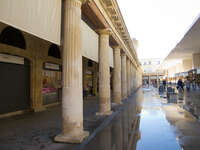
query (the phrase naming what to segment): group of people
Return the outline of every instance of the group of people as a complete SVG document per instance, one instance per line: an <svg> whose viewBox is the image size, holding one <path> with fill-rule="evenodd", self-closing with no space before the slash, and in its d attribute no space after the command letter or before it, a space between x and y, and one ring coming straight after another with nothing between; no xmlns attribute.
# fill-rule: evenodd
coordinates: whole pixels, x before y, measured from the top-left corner
<svg viewBox="0 0 200 150"><path fill-rule="evenodd" d="M182 81L182 79L179 79L176 85L177 90L180 91L184 91L184 86L185 86L187 91L190 91L191 86L191 84L194 90L196 87L195 83L194 83L191 81L190 80L187 76L187 78L185 82ZM166 80L163 80L162 83L164 87L165 90L167 84ZM168 84L171 85L171 83Z"/></svg>

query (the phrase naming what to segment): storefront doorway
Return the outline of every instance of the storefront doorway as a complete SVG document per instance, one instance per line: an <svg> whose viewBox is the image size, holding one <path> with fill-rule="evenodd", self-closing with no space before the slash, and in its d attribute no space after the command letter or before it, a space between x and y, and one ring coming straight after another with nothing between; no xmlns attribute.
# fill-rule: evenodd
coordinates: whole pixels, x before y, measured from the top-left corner
<svg viewBox="0 0 200 150"><path fill-rule="evenodd" d="M0 54L0 71L1 69L0 78L0 98L1 102L0 109L0 114L3 114L16 111L23 110L30 108L30 64L28 60L24 58L5 54Z"/></svg>
<svg viewBox="0 0 200 150"><path fill-rule="evenodd" d="M96 96L97 96L98 92L98 71L97 73L98 68L98 64L95 62L84 57L83 58L83 95L84 99L87 99L87 97Z"/></svg>
<svg viewBox="0 0 200 150"><path fill-rule="evenodd" d="M44 63L43 76L43 87L42 91L43 99L43 105L46 105L58 102L60 102L62 98L62 78L61 65L50 63Z"/></svg>

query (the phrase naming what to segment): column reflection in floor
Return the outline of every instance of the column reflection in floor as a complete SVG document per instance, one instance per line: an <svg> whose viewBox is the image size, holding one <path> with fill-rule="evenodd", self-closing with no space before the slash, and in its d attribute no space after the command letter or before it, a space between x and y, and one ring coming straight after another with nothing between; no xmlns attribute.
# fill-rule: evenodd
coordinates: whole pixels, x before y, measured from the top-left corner
<svg viewBox="0 0 200 150"><path fill-rule="evenodd" d="M138 140L139 128L139 116L135 113L139 112L138 109L138 104L141 104L137 102L138 98L136 95L136 97L132 97L132 100L131 100L125 104L120 112L109 125L96 135L96 137L83 149L86 150L134 150L136 149L136 144Z"/></svg>

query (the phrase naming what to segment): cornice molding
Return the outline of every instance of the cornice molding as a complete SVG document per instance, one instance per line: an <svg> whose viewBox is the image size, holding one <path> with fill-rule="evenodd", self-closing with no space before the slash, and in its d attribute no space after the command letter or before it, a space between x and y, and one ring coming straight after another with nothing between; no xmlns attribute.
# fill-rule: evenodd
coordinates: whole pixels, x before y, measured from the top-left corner
<svg viewBox="0 0 200 150"><path fill-rule="evenodd" d="M116 1L117 0L100 0L101 3L104 9L108 15L113 24L116 29L118 33L129 50L132 56L135 61L136 65L138 66L139 64L136 52L135 50L130 36L125 23L120 10L118 5Z"/></svg>

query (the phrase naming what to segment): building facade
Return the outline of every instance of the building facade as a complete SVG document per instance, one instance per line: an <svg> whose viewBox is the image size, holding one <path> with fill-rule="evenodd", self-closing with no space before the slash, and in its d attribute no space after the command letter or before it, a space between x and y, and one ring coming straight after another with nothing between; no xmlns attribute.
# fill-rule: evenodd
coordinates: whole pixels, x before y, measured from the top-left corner
<svg viewBox="0 0 200 150"><path fill-rule="evenodd" d="M157 58L152 58L150 59L141 59L140 62L142 67L143 73L143 85L147 85L146 84L150 85L150 84L155 86L155 87L159 86L161 80L163 79L164 75L164 71L161 66L162 60L163 59Z"/></svg>
<svg viewBox="0 0 200 150"><path fill-rule="evenodd" d="M12 1L3 0L0 4L0 15L0 68L1 72L0 77L1 83L0 88L1 90L0 99L5 100L0 107L0 117L4 117L13 115L20 114L26 111L32 111L37 112L45 110L49 106L56 105L62 103L62 133L54 138L59 142L66 142L79 143L89 134L83 130L83 101L85 95L89 95L98 96L99 106L99 111L96 115L109 115L112 113L111 108L111 98L114 103L118 104L140 86L142 73L134 47L120 11L116 0L95 0L91 1L77 0L60 0L56 1L52 0L32 0L28 3L24 0L19 3Z"/></svg>

